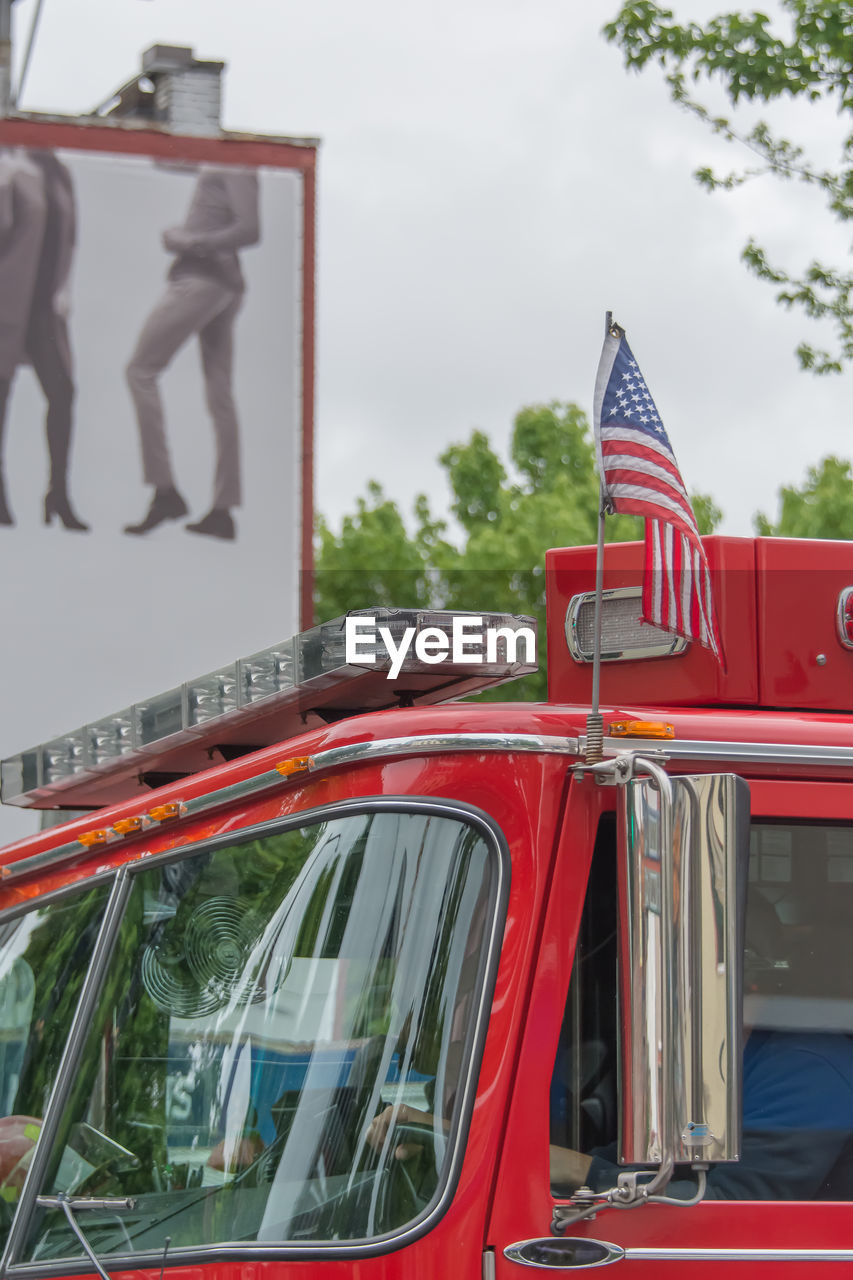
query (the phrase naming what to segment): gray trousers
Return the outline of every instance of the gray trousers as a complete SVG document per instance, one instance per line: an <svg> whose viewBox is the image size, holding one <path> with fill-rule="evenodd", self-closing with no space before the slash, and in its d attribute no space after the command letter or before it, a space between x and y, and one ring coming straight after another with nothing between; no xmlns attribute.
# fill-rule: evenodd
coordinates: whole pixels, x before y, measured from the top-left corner
<svg viewBox="0 0 853 1280"><path fill-rule="evenodd" d="M159 488L175 487L157 378L191 336L198 334L207 405L212 420L217 450L212 507L230 508L241 503L239 429L232 388L234 322L242 302L242 291L235 291L214 280L187 276L169 282L165 292L147 319L125 374L137 413L145 481Z"/></svg>

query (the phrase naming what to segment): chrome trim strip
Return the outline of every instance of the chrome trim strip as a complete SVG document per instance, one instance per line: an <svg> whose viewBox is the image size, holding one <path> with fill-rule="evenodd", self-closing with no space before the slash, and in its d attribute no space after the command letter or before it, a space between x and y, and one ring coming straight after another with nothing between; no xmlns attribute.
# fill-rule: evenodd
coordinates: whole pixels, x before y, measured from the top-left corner
<svg viewBox="0 0 853 1280"><path fill-rule="evenodd" d="M184 806L187 815L202 812L216 804L221 805L244 799L272 787L284 780L277 770L272 769L240 782L219 789L207 795L187 800Z"/></svg>
<svg viewBox="0 0 853 1280"><path fill-rule="evenodd" d="M635 1247L627 1246L612 1260L673 1262L677 1261L816 1262L853 1262L853 1249L765 1249ZM335 1259L385 1255L359 1253L355 1250L342 1248L314 1253L299 1259L285 1253L282 1246L259 1246L255 1244L245 1251L253 1262L325 1261ZM47 1275L64 1276L80 1273L87 1268L83 1258L65 1259L16 1264L9 1275L30 1280L43 1280ZM199 1259L200 1250L181 1250L183 1265L197 1266L241 1256L240 1250L233 1247L210 1246ZM162 1250L135 1253L124 1258L109 1256L110 1266L122 1269L157 1268L162 1260ZM488 1265L484 1254L484 1272ZM607 1245L615 1251L619 1246ZM537 1266L528 1262L521 1265Z"/></svg>
<svg viewBox="0 0 853 1280"><path fill-rule="evenodd" d="M626 1246L624 1255L626 1260L641 1261L745 1261L756 1262L763 1261L786 1262L815 1261L853 1261L853 1249L787 1248L700 1248L634 1247Z"/></svg>
<svg viewBox="0 0 853 1280"><path fill-rule="evenodd" d="M256 796L265 791L302 782L316 773L370 760L448 752L491 752L559 754L569 756L583 756L587 738L541 734L507 733L466 734L450 733L378 740L331 748L313 755L308 771L285 778L274 769L184 802L184 817L191 817L223 805ZM853 769L853 747L757 742L690 740L654 740L605 737L604 746L605 756L616 756L628 753L654 753L656 757L671 760L704 760L713 762L773 764ZM86 850L77 839L0 867L0 880L5 884L62 861L86 857ZM93 810L93 826L97 825L97 810Z"/></svg>
<svg viewBox="0 0 853 1280"><path fill-rule="evenodd" d="M645 754L652 752L669 760L705 760L715 762L796 765L824 767L853 768L853 747L811 745L781 743L693 740L654 740L604 737L604 750L606 757L629 753ZM585 737L579 739L581 754L585 748Z"/></svg>
<svg viewBox="0 0 853 1280"><path fill-rule="evenodd" d="M0 885L4 885L38 870L43 867L75 857L82 857L86 855L86 850L77 839L9 864L3 864L0 868Z"/></svg>
<svg viewBox="0 0 853 1280"><path fill-rule="evenodd" d="M0 1263L0 1277L6 1276L20 1246L24 1243L64 1108L72 1085L79 1055L89 1032L93 1014L106 975L107 963L131 889L131 881L125 867L116 873L79 998L47 1104L41 1129L24 1183Z"/></svg>
<svg viewBox="0 0 853 1280"><path fill-rule="evenodd" d="M455 733L404 737L358 743L329 749L312 756L309 770L285 778L274 769L183 802L183 817L190 817L220 806L254 796L266 790L304 782L316 773L367 760L448 752L489 752L562 754L576 757L579 752L578 739L552 735L512 733L467 734ZM0 867L0 883L6 884L43 868L70 859L84 858L88 850L75 840ZM97 810L92 810L92 827L97 828ZM115 841L97 848L113 849L119 841ZM139 805L143 812L147 799Z"/></svg>
<svg viewBox="0 0 853 1280"><path fill-rule="evenodd" d="M268 789L285 781L276 770L269 770L259 775L185 802L184 807L186 815L203 812L207 809L242 799ZM87 849L75 839L63 844L0 867L0 884L7 884L20 877L28 875L44 867L73 858L87 857ZM99 809L92 811L92 828L97 830ZM140 799L140 812L151 805L148 796ZM112 849L122 838L117 836L115 841L97 848Z"/></svg>
<svg viewBox="0 0 853 1280"><path fill-rule="evenodd" d="M309 774L361 761L400 756L460 752L544 753L575 756L579 754L579 739L562 736L518 733L489 733L479 734L455 733L449 734L423 735L372 741L328 749L313 756Z"/></svg>

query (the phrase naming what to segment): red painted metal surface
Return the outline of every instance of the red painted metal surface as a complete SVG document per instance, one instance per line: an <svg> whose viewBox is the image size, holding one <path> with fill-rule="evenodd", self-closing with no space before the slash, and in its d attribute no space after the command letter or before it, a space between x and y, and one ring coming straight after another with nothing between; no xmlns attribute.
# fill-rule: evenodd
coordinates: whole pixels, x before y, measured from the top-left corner
<svg viewBox="0 0 853 1280"><path fill-rule="evenodd" d="M746 539L711 537L705 539L728 668L723 672L709 651L694 643L679 657L604 663L602 668L601 695L604 702L641 699L671 706L762 706L766 708L848 711L853 707L853 652L841 645L835 622L839 594L846 587L853 587L853 543L770 538ZM564 638L566 611L573 596L594 590L595 548L576 548L546 553L548 611L549 699L556 702L588 702L591 695L591 666L573 661ZM641 543L612 545L605 549L604 589L641 585L644 548Z"/></svg>
<svg viewBox="0 0 853 1280"><path fill-rule="evenodd" d="M64 148L179 159L195 161L295 168L304 172L315 169L317 140L293 140L236 132L209 137L176 134L166 128L149 122L142 126L126 121L110 124L103 120L94 122L42 115L4 118L0 123L0 142L7 146Z"/></svg>
<svg viewBox="0 0 853 1280"><path fill-rule="evenodd" d="M81 833L144 812L154 804L201 797L269 771L282 758L307 755L347 745L423 735L471 733L539 734L572 739L585 732L586 707L522 703L460 704L377 712L349 719L187 778L136 800L102 809L60 827L45 830L0 850L0 867L74 840ZM90 873L94 866L117 865L148 852L160 852L250 824L325 803L342 794L364 796L367 763L307 780L282 780L279 792L226 805L208 814L161 826L92 852L80 847L80 857L19 886L0 884L0 909L10 905L23 893L42 893ZM679 709L662 701L627 700L602 706L605 724L634 716L666 719L675 725L676 741L738 742L850 748L853 744L853 715L755 710ZM462 752L458 755L422 757L422 776L428 780L444 778L448 788L443 794L464 798L457 794L457 763L471 758ZM761 764L757 758L751 770L756 777L848 777L821 765ZM676 769L708 772L714 765L692 762L673 764ZM486 752L475 767L489 771L500 757Z"/></svg>
<svg viewBox="0 0 853 1280"><path fill-rule="evenodd" d="M519 1028L525 1020L540 929L566 784L567 761L558 755L487 756L474 753L443 758L419 757L360 765L289 789L284 785L277 795L236 806L213 818L200 819L157 832L155 841L144 836L123 847L123 859L197 841L263 821L347 799L375 795L448 796L480 808L497 822L509 846L512 863L509 899L491 1015L462 1170L454 1200L436 1227L413 1245L379 1257L352 1261L214 1262L202 1267L169 1269L168 1275L223 1280L271 1280L275 1277L388 1278L403 1280L416 1276L479 1275L491 1186L489 1171L496 1168L508 1098L512 1090ZM106 861L103 850L84 866L63 869L37 880L39 892L77 878ZM4 892L3 906L16 899L15 889L9 885ZM115 1276L156 1276L157 1272L115 1272Z"/></svg>
<svg viewBox="0 0 853 1280"><path fill-rule="evenodd" d="M816 544L798 540L757 539L756 543L757 595L760 650L763 656L760 668L760 702L766 706L848 709L853 707L853 652L842 646L837 633L836 616L839 593L846 587L853 587L853 548L849 542L823 542Z"/></svg>
<svg viewBox="0 0 853 1280"><path fill-rule="evenodd" d="M491 816L504 833L513 858L508 913L476 1100L456 1195L447 1213L430 1233L405 1248L360 1261L218 1262L167 1270L172 1280L314 1280L405 1280L480 1276L483 1248L493 1249L498 1280L524 1274L502 1254L515 1241L548 1236L553 1205L548 1178L548 1098L595 834L601 813L613 805L613 792L587 778L569 780L570 759L563 755L450 751L430 756L410 748L398 758L362 762L312 777L285 779L267 793L155 828L71 860L0 887L0 909L89 875L100 865L113 865L338 801L379 795L448 797L476 806ZM676 744L685 740L846 748L853 746L853 713L808 707L853 704L842 662L853 660L833 639L826 616L853 560L837 543L821 547L822 574L812 574L800 545L710 540L711 565L732 570L722 608L730 671L722 677L710 656L694 646L684 659L607 667L603 681L604 719L664 718L675 724ZM154 792L145 803L124 804L38 835L0 852L1 865L58 847L95 825L103 827L157 803L194 799L270 771L279 760L352 744L439 734L515 733L574 738L585 730L588 669L569 665L561 633L568 596L591 586L591 561L584 550L570 564L566 553L553 553L548 570L560 596L549 613L549 643L555 664L552 695L575 705L463 704L374 713L341 722ZM812 1278L830 1265L819 1261L761 1262L666 1258L666 1250L853 1248L853 1204L710 1202L690 1208L649 1206L629 1212L609 1210L570 1229L572 1235L611 1242L628 1251L621 1271L640 1280L697 1276ZM817 762L788 765L762 762L760 752L737 769L750 779L753 815L853 822L852 769L833 770ZM784 684L795 655L823 653L829 662L804 667L816 703ZM639 547L610 548L609 585L631 580L639 560ZM778 589L789 578L811 593L809 606ZM677 760L675 770L706 771L726 765ZM118 1280L157 1279L156 1270L113 1272ZM785 698L794 709L783 711L759 706ZM641 1261L630 1254L639 1248L659 1256ZM761 568L754 578L749 557Z"/></svg>
<svg viewBox="0 0 853 1280"><path fill-rule="evenodd" d="M709 651L696 644L677 657L603 663L601 678L601 700L611 705L626 699L633 702L641 698L674 706L755 705L758 699L758 662L755 614L754 541L750 539L711 537L703 540L711 572L720 627L726 651L727 667L725 674ZM595 547L583 547L546 552L546 577L549 701L587 704L591 699L592 664L575 662L569 654L565 636L566 612L572 597L595 589ZM604 588L641 587L644 549L641 543L607 545L604 560Z"/></svg>

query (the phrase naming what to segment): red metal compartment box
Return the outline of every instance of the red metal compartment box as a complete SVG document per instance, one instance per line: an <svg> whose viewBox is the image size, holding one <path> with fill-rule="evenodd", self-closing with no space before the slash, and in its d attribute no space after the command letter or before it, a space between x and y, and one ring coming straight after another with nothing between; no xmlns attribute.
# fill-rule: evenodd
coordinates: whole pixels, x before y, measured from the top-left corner
<svg viewBox="0 0 853 1280"><path fill-rule="evenodd" d="M714 536L703 539L711 572L718 616L726 653L726 669L724 673L710 651L695 643L675 657L611 661L602 664L601 702L617 706L657 705L670 706L757 705L759 697L754 540ZM576 661L569 652L565 633L566 615L573 596L595 590L595 547L550 550L546 555L547 594L548 701L583 705L591 700L592 663ZM644 553L642 542L606 545L604 557L604 589L642 586Z"/></svg>
<svg viewBox="0 0 853 1280"><path fill-rule="evenodd" d="M764 538L755 541L758 625L760 698L763 706L837 711L853 709L853 652L844 647L838 633L838 604L841 591L853 585L853 542Z"/></svg>

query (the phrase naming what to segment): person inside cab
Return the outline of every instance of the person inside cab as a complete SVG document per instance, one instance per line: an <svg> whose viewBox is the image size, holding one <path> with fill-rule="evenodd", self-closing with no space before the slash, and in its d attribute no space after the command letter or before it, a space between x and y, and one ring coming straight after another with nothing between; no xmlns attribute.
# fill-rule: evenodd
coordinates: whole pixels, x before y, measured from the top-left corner
<svg viewBox="0 0 853 1280"><path fill-rule="evenodd" d="M853 982L846 962L849 910L853 905L853 829L794 822L753 824L746 920L742 1137L740 1161L712 1164L707 1174L706 1199L781 1200L853 1200ZM569 1195L583 1185L600 1192L614 1186L623 1167L616 1163L616 1058L618 1038L615 840L613 830L602 824L594 855L569 997L582 1009L582 1045L571 1074L567 1016L555 1064L550 1103L550 1171L554 1194ZM692 1199L698 1186L687 1165L680 1167L663 1194ZM577 1150L571 1143L573 1134L581 1138Z"/></svg>

